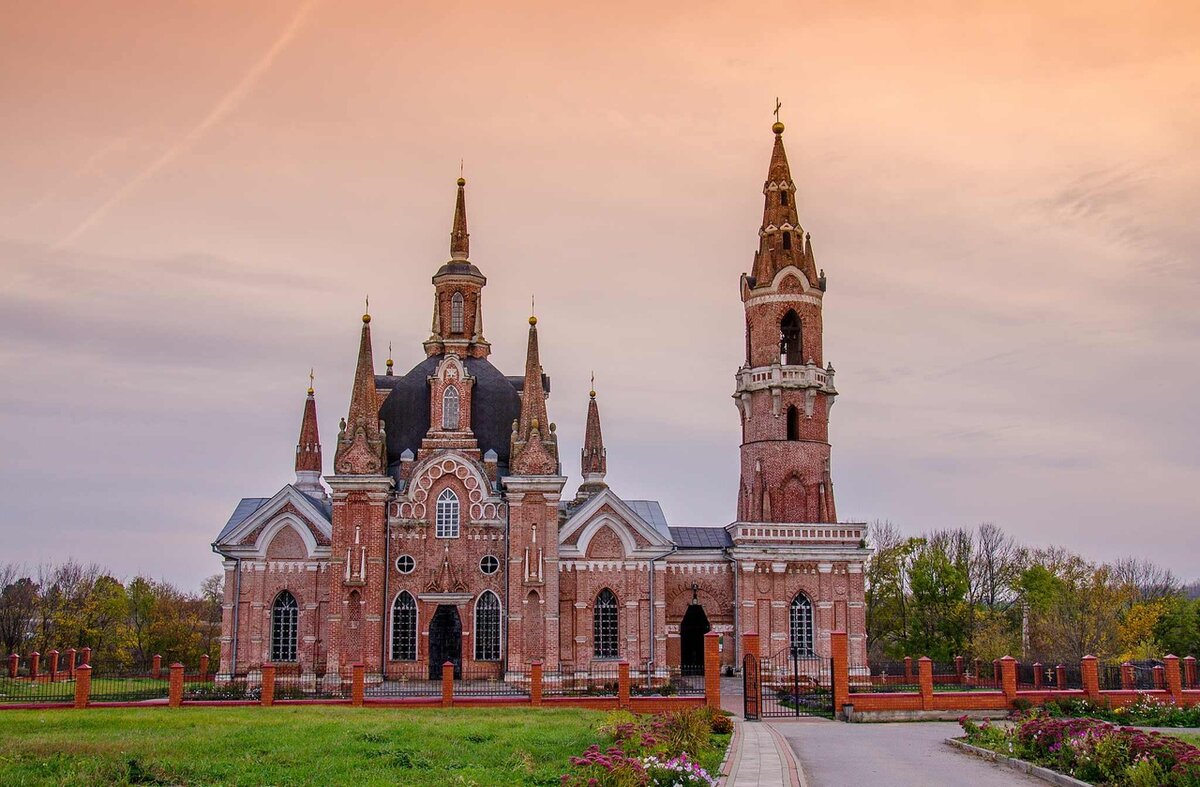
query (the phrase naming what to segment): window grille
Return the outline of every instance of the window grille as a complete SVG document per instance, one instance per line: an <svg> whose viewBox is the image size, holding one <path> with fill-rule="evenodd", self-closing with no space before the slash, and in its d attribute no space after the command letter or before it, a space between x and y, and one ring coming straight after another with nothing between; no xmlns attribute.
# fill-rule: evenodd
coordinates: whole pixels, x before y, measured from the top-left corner
<svg viewBox="0 0 1200 787"><path fill-rule="evenodd" d="M417 656L416 636L417 620L417 609L415 600L409 592L403 590L397 597L393 605L392 626L392 660L416 660Z"/></svg>
<svg viewBox="0 0 1200 787"><path fill-rule="evenodd" d="M812 605L808 598L801 594L792 599L790 613L790 627L791 647L796 650L800 656L809 656L814 655L813 640L813 616Z"/></svg>
<svg viewBox="0 0 1200 787"><path fill-rule="evenodd" d="M284 591L275 599L272 609L271 661L276 662L297 662L298 605L293 595L289 591Z"/></svg>
<svg viewBox="0 0 1200 787"><path fill-rule="evenodd" d="M398 572L402 574L410 574L415 568L415 559L411 556L406 554L398 557L396 561L396 567Z"/></svg>
<svg viewBox="0 0 1200 787"><path fill-rule="evenodd" d="M452 297L451 304L451 333L462 333L464 329L464 302L463 295L459 292L455 292Z"/></svg>
<svg viewBox="0 0 1200 787"><path fill-rule="evenodd" d="M475 659L482 661L499 661L501 648L500 638L500 603L498 598L492 591L486 591L479 597L475 612Z"/></svg>
<svg viewBox="0 0 1200 787"><path fill-rule="evenodd" d="M451 489L445 489L437 498L435 536L439 538L458 538L460 529L460 509L459 498Z"/></svg>
<svg viewBox="0 0 1200 787"><path fill-rule="evenodd" d="M618 600L611 590L604 588L596 597L593 614L594 656L598 658L615 658L619 655L618 634Z"/></svg>
<svg viewBox="0 0 1200 787"><path fill-rule="evenodd" d="M480 562L480 569L483 574L488 575L495 574L499 568L499 561L497 557L493 555L485 555Z"/></svg>
<svg viewBox="0 0 1200 787"><path fill-rule="evenodd" d="M442 428L445 430L458 430L460 423L460 397L457 388L453 386L448 386L443 394L442 413Z"/></svg>

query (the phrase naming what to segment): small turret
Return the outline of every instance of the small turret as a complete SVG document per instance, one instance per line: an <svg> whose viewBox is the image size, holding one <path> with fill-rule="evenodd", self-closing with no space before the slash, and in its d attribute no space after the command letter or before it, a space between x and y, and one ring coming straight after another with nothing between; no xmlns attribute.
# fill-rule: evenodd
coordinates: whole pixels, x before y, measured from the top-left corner
<svg viewBox="0 0 1200 787"><path fill-rule="evenodd" d="M313 375L310 371L310 382L305 403L299 439L296 449L295 467L296 477L295 487L300 491L316 496L325 496L325 490L321 483L322 465L322 457L316 415L314 390L312 386Z"/></svg>
<svg viewBox="0 0 1200 787"><path fill-rule="evenodd" d="M556 475L559 468L555 424L550 424L547 432L548 420L539 354L536 317L532 315L529 319L529 333L526 364L519 419L515 422L510 447L510 467L513 475Z"/></svg>
<svg viewBox="0 0 1200 787"><path fill-rule="evenodd" d="M387 467L386 438L383 423L379 417L370 333L370 315L366 312L362 318L362 328L356 369L348 415L341 423L334 463L335 473L339 475L382 475Z"/></svg>

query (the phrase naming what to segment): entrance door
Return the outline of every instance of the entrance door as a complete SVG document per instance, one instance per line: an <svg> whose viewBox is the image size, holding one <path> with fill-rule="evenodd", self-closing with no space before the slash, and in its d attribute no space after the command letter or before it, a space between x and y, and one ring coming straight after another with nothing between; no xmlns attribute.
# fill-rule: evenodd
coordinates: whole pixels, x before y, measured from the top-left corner
<svg viewBox="0 0 1200 787"><path fill-rule="evenodd" d="M680 626L681 656L681 666L683 674L703 675L704 667L704 636L712 629L702 605L693 603L688 606Z"/></svg>
<svg viewBox="0 0 1200 787"><path fill-rule="evenodd" d="M455 605L439 605L429 625L429 676L431 680L441 680L443 662L450 661L454 666L454 678L461 678L462 655L461 650L461 638L462 630L461 621Z"/></svg>

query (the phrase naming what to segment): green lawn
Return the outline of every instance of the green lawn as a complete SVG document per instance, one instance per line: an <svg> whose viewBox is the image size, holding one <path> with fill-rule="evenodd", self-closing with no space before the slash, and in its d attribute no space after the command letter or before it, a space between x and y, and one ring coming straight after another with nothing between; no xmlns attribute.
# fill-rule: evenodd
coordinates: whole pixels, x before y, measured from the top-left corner
<svg viewBox="0 0 1200 787"><path fill-rule="evenodd" d="M4 712L0 717L0 784L234 784L557 785L571 758L597 740L604 713L575 709L504 708L440 709L392 709L331 706L278 706L274 708L142 708Z"/></svg>

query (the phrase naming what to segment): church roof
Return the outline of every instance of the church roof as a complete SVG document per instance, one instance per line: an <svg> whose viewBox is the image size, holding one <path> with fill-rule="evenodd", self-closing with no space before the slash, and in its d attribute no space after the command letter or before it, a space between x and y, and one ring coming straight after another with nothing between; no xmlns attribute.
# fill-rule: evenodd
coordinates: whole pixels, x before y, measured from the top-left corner
<svg viewBox="0 0 1200 787"><path fill-rule="evenodd" d="M519 391L523 384L501 374L486 358L468 358L463 361L468 373L475 379L471 394L471 426L483 454L493 449L496 453L501 476L507 472L513 421L519 417L521 404ZM434 355L426 358L402 376L376 376L377 387L391 389L378 414L386 425L389 464L397 463L405 449L416 453L430 426L430 398L429 377L434 374L444 355Z"/></svg>
<svg viewBox="0 0 1200 787"><path fill-rule="evenodd" d="M266 498L242 498L236 506L233 512L215 540L216 543L220 543L242 523L274 498L268 497ZM328 522L332 522L332 510L329 502L296 490L311 502L315 508L323 514Z"/></svg>
<svg viewBox="0 0 1200 787"><path fill-rule="evenodd" d="M623 500L641 519L667 538L671 538L671 532L660 503L652 500Z"/></svg>
<svg viewBox="0 0 1200 787"><path fill-rule="evenodd" d="M680 549L717 549L731 547L733 543L729 534L724 527L686 526L670 527L670 536Z"/></svg>

